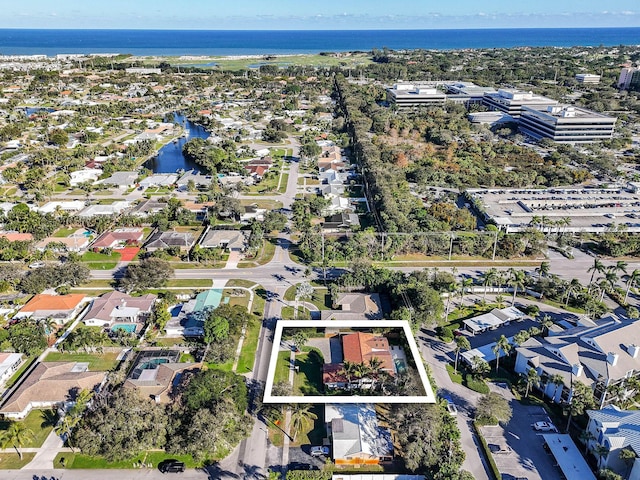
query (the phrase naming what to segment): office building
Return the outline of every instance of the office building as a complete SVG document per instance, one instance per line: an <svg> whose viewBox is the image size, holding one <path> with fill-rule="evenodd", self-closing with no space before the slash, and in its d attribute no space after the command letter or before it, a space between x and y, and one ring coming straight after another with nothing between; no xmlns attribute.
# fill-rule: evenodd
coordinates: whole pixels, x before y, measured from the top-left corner
<svg viewBox="0 0 640 480"><path fill-rule="evenodd" d="M554 105L542 110L526 106L522 106L519 127L521 133L537 140L544 138L548 138L560 143L589 143L612 138L616 118L578 107L566 105Z"/></svg>
<svg viewBox="0 0 640 480"><path fill-rule="evenodd" d="M481 102L491 110L500 111L509 115L514 118L519 118L523 107L529 107L539 109L544 109L549 106L557 105L557 101L543 96L537 95L531 92L526 92L513 89L500 89L495 93L485 93Z"/></svg>
<svg viewBox="0 0 640 480"><path fill-rule="evenodd" d="M625 67L621 69L620 76L618 82L618 88L622 90L640 90L640 68L636 67Z"/></svg>
<svg viewBox="0 0 640 480"><path fill-rule="evenodd" d="M432 86L423 86L403 83L395 84L392 88L387 89L387 102L400 108L407 108L424 106L441 105L445 103L447 96Z"/></svg>
<svg viewBox="0 0 640 480"><path fill-rule="evenodd" d="M446 89L447 99L448 101L452 101L456 103L462 103L466 106L474 104L481 104L485 93L496 93L497 91L491 87L482 87L470 82L457 82L453 83L448 83L444 85Z"/></svg>
<svg viewBox="0 0 640 480"><path fill-rule="evenodd" d="M591 74L587 73L580 73L575 76L575 78L578 83L585 84L599 84L601 79L600 75Z"/></svg>

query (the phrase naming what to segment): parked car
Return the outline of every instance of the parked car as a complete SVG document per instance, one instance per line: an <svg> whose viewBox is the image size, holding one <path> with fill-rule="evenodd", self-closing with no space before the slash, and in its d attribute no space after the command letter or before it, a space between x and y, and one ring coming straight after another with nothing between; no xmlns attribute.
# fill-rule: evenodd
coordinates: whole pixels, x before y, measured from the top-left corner
<svg viewBox="0 0 640 480"><path fill-rule="evenodd" d="M552 423L544 421L540 421L533 423L531 426L537 431L553 432L557 432L558 430L557 429Z"/></svg>
<svg viewBox="0 0 640 480"><path fill-rule="evenodd" d="M456 416L458 412L457 407L451 398L447 396L443 397L442 397L446 402L446 408L449 414L453 416Z"/></svg>
<svg viewBox="0 0 640 480"><path fill-rule="evenodd" d="M185 464L182 462L174 459L170 459L164 461L159 464L159 470L163 473L180 473L185 471Z"/></svg>
<svg viewBox="0 0 640 480"><path fill-rule="evenodd" d="M36 261L38 262L34 262L29 265L29 268L34 269L41 268L45 266L45 263L41 261Z"/></svg>
<svg viewBox="0 0 640 480"><path fill-rule="evenodd" d="M291 464L290 462L288 469L291 470L319 470L319 467L315 465L308 464L300 462L292 462Z"/></svg>
<svg viewBox="0 0 640 480"><path fill-rule="evenodd" d="M489 444L488 446L490 450L493 454L508 454L512 452L512 448L506 445Z"/></svg>
<svg viewBox="0 0 640 480"><path fill-rule="evenodd" d="M312 446L310 450L310 455L315 457L322 456L328 456L329 454L329 448L326 446Z"/></svg>

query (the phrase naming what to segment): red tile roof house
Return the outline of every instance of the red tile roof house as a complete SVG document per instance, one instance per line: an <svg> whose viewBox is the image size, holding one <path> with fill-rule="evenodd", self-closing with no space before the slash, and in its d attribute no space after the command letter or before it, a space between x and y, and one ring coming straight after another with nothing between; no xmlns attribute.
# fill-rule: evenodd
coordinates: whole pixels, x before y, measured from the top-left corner
<svg viewBox="0 0 640 480"><path fill-rule="evenodd" d="M54 295L46 294L38 294L33 297L14 315L13 319L32 318L37 319L52 318L58 325L63 325L76 316L84 305L87 297L83 294Z"/></svg>
<svg viewBox="0 0 640 480"><path fill-rule="evenodd" d="M33 235L30 233L24 233L14 232L0 231L0 237L7 239L9 242L20 241L33 241Z"/></svg>
<svg viewBox="0 0 640 480"><path fill-rule="evenodd" d="M108 231L99 236L93 243L92 248L100 249L107 248L118 248L137 243L140 243L144 237L143 229L138 229L130 228L128 229L117 229L113 231Z"/></svg>
<svg viewBox="0 0 640 480"><path fill-rule="evenodd" d="M391 376L395 375L395 367L389 347L389 343L386 337L369 333L359 332L342 335L343 358L344 362L349 362L357 364L368 364L370 360L375 359L379 360L381 364L380 369ZM328 363L323 365L323 382L327 388L344 388L349 384L348 379L341 373L344 363ZM359 387L366 388L368 381L361 379L351 379L352 384L356 381Z"/></svg>
<svg viewBox="0 0 640 480"><path fill-rule="evenodd" d="M103 384L106 378L107 372L97 371L88 371L88 363L66 362L41 362L30 372L18 387L5 400L0 408L0 414L7 418L19 420L25 418L32 409L41 409L74 404L70 397L74 392L84 389L96 390Z"/></svg>
<svg viewBox="0 0 640 480"><path fill-rule="evenodd" d="M138 297L134 297L118 291L111 291L94 300L89 311L83 318L83 323L88 326L93 326L110 327L119 322L133 323L142 322L150 315L157 295L149 294Z"/></svg>

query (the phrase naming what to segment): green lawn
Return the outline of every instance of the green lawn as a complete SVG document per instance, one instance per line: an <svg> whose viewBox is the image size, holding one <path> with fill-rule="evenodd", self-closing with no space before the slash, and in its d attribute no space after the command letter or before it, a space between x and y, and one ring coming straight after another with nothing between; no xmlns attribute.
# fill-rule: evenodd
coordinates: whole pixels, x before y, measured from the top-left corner
<svg viewBox="0 0 640 480"><path fill-rule="evenodd" d="M298 434L294 443L294 445L322 445L322 441L326 434L326 429L324 423L324 408L320 405L317 404L312 406L311 411L315 414L317 418L309 423L307 428Z"/></svg>
<svg viewBox="0 0 640 480"><path fill-rule="evenodd" d="M236 370L237 373L242 374L253 370L259 336L262 324L261 319L255 319L253 323L247 328Z"/></svg>
<svg viewBox="0 0 640 480"><path fill-rule="evenodd" d="M47 437L52 430L57 417L55 411L51 410L45 410L33 409L22 422L29 429L33 432L34 436L32 440L24 444L23 447L28 448L36 448L41 447ZM9 427L10 421L4 420L0 420L0 434Z"/></svg>
<svg viewBox="0 0 640 480"><path fill-rule="evenodd" d="M276 243L276 239L264 239L262 247L253 258L248 258L238 263L238 268L250 268L259 266L264 265L272 260L275 253Z"/></svg>
<svg viewBox="0 0 640 480"><path fill-rule="evenodd" d="M167 459L176 459L182 461L189 468L200 467L201 463L197 462L189 455L177 455L156 451L142 453L132 459L110 462L103 458L99 457L95 457L69 452L62 452L58 454L54 460L54 468L83 469L130 469L142 461L152 465L148 468L156 469L159 463Z"/></svg>
<svg viewBox="0 0 640 480"><path fill-rule="evenodd" d="M208 279L170 279L165 286L170 287L178 287L211 288L212 286L212 280Z"/></svg>
<svg viewBox="0 0 640 480"><path fill-rule="evenodd" d="M59 229L53 234L53 237L58 238L65 238L76 231L76 228L67 228L63 227Z"/></svg>
<svg viewBox="0 0 640 480"><path fill-rule="evenodd" d="M11 470L16 470L22 468L33 460L35 453L23 453L22 461L17 453L0 453L0 469Z"/></svg>
<svg viewBox="0 0 640 480"><path fill-rule="evenodd" d="M119 354L115 352L93 353L89 354L85 353L72 353L50 352L44 360L49 362L60 361L66 361L85 362L89 363L90 370L95 371L109 371L116 367L118 363L116 359Z"/></svg>
<svg viewBox="0 0 640 480"><path fill-rule="evenodd" d="M119 252L114 251L110 255L106 255L101 253L93 252L87 252L81 256L81 260L87 263L87 267L94 270L107 270L115 268L118 262L120 261L121 255Z"/></svg>
<svg viewBox="0 0 640 480"><path fill-rule="evenodd" d="M284 173L282 176L280 183L280 187L278 190L279 193L285 193L287 189L287 187L289 175L288 173Z"/></svg>
<svg viewBox="0 0 640 480"><path fill-rule="evenodd" d="M296 354L296 360L295 365L300 368L294 377L294 384L293 395L323 395L322 376L322 369L324 361L320 350L311 347L310 352L304 352Z"/></svg>
<svg viewBox="0 0 640 480"><path fill-rule="evenodd" d="M463 382L463 378L461 373L460 372L460 365L458 365L458 372L457 374L454 370L454 366L451 364L447 364L446 369L452 381L452 382L463 385L462 384ZM460 359L459 362L457 363L460 363Z"/></svg>
<svg viewBox="0 0 640 480"><path fill-rule="evenodd" d="M324 287L315 287L313 297L307 301L313 304L320 310L326 310L331 309L331 298L328 292L328 289ZM293 285L287 289L284 296L284 300L291 302L295 300L296 290L296 285Z"/></svg>
<svg viewBox="0 0 640 480"><path fill-rule="evenodd" d="M289 367L290 351L282 351L278 353L278 358L274 375L274 383L284 382L288 382L289 378Z"/></svg>
<svg viewBox="0 0 640 480"><path fill-rule="evenodd" d="M282 308L281 314L281 318L291 320L289 319L304 320L310 320L311 316L309 310L302 306L298 306L298 313L296 318L295 313L294 307L290 306L287 306Z"/></svg>
<svg viewBox="0 0 640 480"><path fill-rule="evenodd" d="M248 280L242 279L232 279L227 282L228 283L224 286L228 288L236 287L240 287L251 288L258 284L256 284L256 283Z"/></svg>

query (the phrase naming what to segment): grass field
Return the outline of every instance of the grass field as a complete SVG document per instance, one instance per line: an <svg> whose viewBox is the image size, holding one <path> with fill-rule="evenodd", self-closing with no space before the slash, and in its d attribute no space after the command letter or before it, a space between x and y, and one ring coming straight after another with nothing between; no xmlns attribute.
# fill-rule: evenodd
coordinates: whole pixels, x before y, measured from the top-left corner
<svg viewBox="0 0 640 480"><path fill-rule="evenodd" d="M119 353L115 352L94 353L90 354L84 353L72 353L50 352L44 360L49 362L64 361L68 362L71 361L76 362L89 363L89 369L92 371L107 371L113 369L118 363L116 359Z"/></svg>
<svg viewBox="0 0 640 480"><path fill-rule="evenodd" d="M253 323L247 328L236 370L237 373L242 374L253 370L259 336L262 323L260 319L255 319Z"/></svg>
<svg viewBox="0 0 640 480"><path fill-rule="evenodd" d="M106 255L102 253L92 252L87 252L82 255L81 260L86 263L88 268L94 270L109 270L115 268L118 262L120 261L121 255L119 252L114 251L110 255Z"/></svg>
<svg viewBox="0 0 640 480"><path fill-rule="evenodd" d="M166 287L181 287L208 288L212 288L212 280L208 279L171 279L167 281Z"/></svg>
<svg viewBox="0 0 640 480"><path fill-rule="evenodd" d="M284 173L282 176L280 183L280 186L278 190L279 193L285 193L287 189L287 186L289 175L288 173Z"/></svg>
<svg viewBox="0 0 640 480"><path fill-rule="evenodd" d="M201 463L197 462L189 455L176 455L163 452L154 451L144 453L137 456L132 459L110 462L103 458L65 452L59 453L54 460L54 468L83 469L128 469L135 468L136 465L143 461L152 469L157 469L158 464L164 460L169 459L176 459L184 462L188 468L200 467Z"/></svg>
<svg viewBox="0 0 640 480"><path fill-rule="evenodd" d="M22 461L17 453L0 453L0 469L9 470L16 470L22 468L33 460L35 453L23 453Z"/></svg>
<svg viewBox="0 0 640 480"><path fill-rule="evenodd" d="M55 411L51 410L45 410L33 409L22 422L26 427L32 431L34 435L32 440L23 445L24 448L36 448L41 447L47 437L52 430L57 418ZM0 435L9 427L10 421L4 420L0 420ZM11 446L6 447L11 449Z"/></svg>
<svg viewBox="0 0 640 480"><path fill-rule="evenodd" d="M290 351L282 351L278 353L278 358L274 375L274 384L281 382L288 382L290 368L289 367Z"/></svg>
<svg viewBox="0 0 640 480"><path fill-rule="evenodd" d="M308 352L304 352L296 354L296 359L295 363L299 370L294 377L294 382L293 395L322 395L323 391L322 382L322 368L324 363L322 353L317 349L313 348Z"/></svg>
<svg viewBox="0 0 640 480"><path fill-rule="evenodd" d="M238 268L250 268L259 266L264 265L270 261L271 261L275 253L276 244L275 243L275 239L267 239L263 241L262 248L258 251L255 257L248 259L242 261L238 263Z"/></svg>
<svg viewBox="0 0 640 480"><path fill-rule="evenodd" d="M271 64L282 66L294 65L322 67L334 67L353 68L357 66L367 65L371 63L370 55L364 54L351 54L348 56L324 55L315 54L303 55L289 55L279 56L274 59L266 60L262 57L237 58L219 57L210 57L200 61L186 60L182 60L175 58L169 58L169 62L173 65L193 65L204 64L203 68L219 68L223 70L244 70L256 65ZM205 66L215 62L219 66Z"/></svg>

